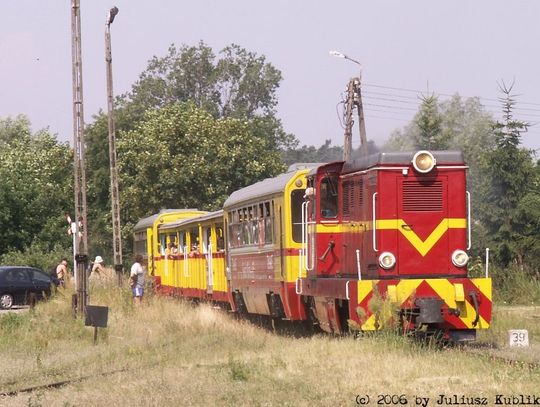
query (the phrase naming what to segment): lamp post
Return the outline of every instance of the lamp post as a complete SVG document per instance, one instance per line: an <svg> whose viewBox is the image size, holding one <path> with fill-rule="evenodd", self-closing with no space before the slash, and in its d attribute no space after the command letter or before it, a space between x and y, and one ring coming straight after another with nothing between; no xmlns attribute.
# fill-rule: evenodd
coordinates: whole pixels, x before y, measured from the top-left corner
<svg viewBox="0 0 540 407"><path fill-rule="evenodd" d="M332 56L340 58L346 59L360 66L361 68L361 63L358 61L338 51L334 50L328 52Z"/></svg>
<svg viewBox="0 0 540 407"><path fill-rule="evenodd" d="M106 52L105 56L106 64L107 90L108 122L109 146L110 171L111 185L111 202L113 235L113 249L114 265L119 285L121 285L123 268L122 259L122 240L121 235L120 210L118 180L118 175L116 163L116 147L114 117L112 65L112 57L111 44L110 27L119 11L117 7L112 7L107 16L105 32L105 48Z"/></svg>
<svg viewBox="0 0 540 407"><path fill-rule="evenodd" d="M328 53L332 56L345 59L357 64L360 68L360 75L356 78L351 78L347 87L347 99L345 115L345 122L344 145L343 158L345 162L349 160L352 148L352 127L353 123L352 116L352 112L355 105L357 108L359 123L359 129L362 155L367 155L367 141L361 93L361 63L358 61L338 51L333 50Z"/></svg>

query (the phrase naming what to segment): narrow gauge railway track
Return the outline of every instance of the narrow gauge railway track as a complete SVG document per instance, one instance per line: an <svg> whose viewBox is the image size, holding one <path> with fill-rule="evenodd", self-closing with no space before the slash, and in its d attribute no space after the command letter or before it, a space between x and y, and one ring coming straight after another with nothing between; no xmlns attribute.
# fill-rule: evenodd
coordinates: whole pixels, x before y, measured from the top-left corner
<svg viewBox="0 0 540 407"><path fill-rule="evenodd" d="M57 389L65 386L84 381L101 377L114 375L115 374L128 372L137 369L141 369L140 365L135 367L126 367L109 371L95 373L91 375L87 375L71 379L63 380L37 385L27 387L8 391L0 391L0 400L16 396L20 394L28 393L32 393L39 390ZM199 368L202 367L213 367L218 366L221 364L204 364L198 363L194 365L177 366L184 369L189 369L195 366ZM162 364L162 360L145 366L144 369L156 367ZM7 385L14 384L12 381L11 383L7 383Z"/></svg>
<svg viewBox="0 0 540 407"><path fill-rule="evenodd" d="M84 376L72 379L64 380L38 385L28 387L4 392L0 392L0 399L5 398L13 397L25 393L31 393L38 390L60 388L67 385L87 380L98 377L111 375L124 372L132 370L128 368L123 368L106 372L102 372L97 374Z"/></svg>
<svg viewBox="0 0 540 407"><path fill-rule="evenodd" d="M472 355L485 357L492 361L502 362L508 365L515 366L524 367L532 371L536 370L540 370L540 361L529 361L518 359L511 357L493 353L492 350L497 350L497 348L488 344L470 344L462 346L462 352Z"/></svg>

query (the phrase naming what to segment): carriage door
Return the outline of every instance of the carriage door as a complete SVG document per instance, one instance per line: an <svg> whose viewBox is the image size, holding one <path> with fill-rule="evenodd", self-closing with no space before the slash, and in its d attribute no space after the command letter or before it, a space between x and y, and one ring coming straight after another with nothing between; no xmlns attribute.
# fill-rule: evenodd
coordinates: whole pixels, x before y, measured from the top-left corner
<svg viewBox="0 0 540 407"><path fill-rule="evenodd" d="M213 293L213 248L211 240L212 236L211 227L209 226L203 228L203 252L205 256L206 260L206 264L205 271L206 275L207 291L208 295Z"/></svg>
<svg viewBox="0 0 540 407"><path fill-rule="evenodd" d="M398 262L397 266L399 275L408 275L423 276L448 273L451 259L448 255L449 245L449 218L447 177L439 176L437 178L413 179L398 178L398 191L397 226Z"/></svg>

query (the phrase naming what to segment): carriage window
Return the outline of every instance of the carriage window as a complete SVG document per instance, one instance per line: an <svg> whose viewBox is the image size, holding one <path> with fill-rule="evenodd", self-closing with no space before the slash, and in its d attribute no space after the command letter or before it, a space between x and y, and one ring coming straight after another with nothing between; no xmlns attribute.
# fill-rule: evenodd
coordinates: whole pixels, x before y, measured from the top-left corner
<svg viewBox="0 0 540 407"><path fill-rule="evenodd" d="M229 248L260 245L272 244L274 235L273 224L274 215L273 212L273 201L267 201L235 210L229 213L229 232L230 236L229 241ZM223 231L219 232L216 225L216 239L222 238L223 238ZM220 242L217 240L218 251ZM235 213L239 214L238 218Z"/></svg>
<svg viewBox="0 0 540 407"><path fill-rule="evenodd" d="M179 253L183 253L185 251L185 247L187 243L186 238L186 233L185 231L181 231L180 233L179 231L179 240L178 249Z"/></svg>
<svg viewBox="0 0 540 407"><path fill-rule="evenodd" d="M337 182L335 178L326 177L321 181L320 186L320 201L321 211L320 213L322 218L330 219L337 217L337 207L338 201L337 186Z"/></svg>
<svg viewBox="0 0 540 407"><path fill-rule="evenodd" d="M216 239L217 251L224 251L225 247L224 246L224 236L223 227L220 223L220 225L216 225L216 229L215 227L216 233Z"/></svg>
<svg viewBox="0 0 540 407"><path fill-rule="evenodd" d="M207 227L203 228L203 253L207 253L209 251L209 247L211 244L211 227Z"/></svg>
<svg viewBox="0 0 540 407"><path fill-rule="evenodd" d="M164 234L160 234L159 237L159 250L161 255L163 256L165 255L165 251L167 246L166 241L166 235Z"/></svg>
<svg viewBox="0 0 540 407"><path fill-rule="evenodd" d="M191 245L190 250L192 252L198 253L199 251L199 236L197 227L192 229L189 230L190 244Z"/></svg>

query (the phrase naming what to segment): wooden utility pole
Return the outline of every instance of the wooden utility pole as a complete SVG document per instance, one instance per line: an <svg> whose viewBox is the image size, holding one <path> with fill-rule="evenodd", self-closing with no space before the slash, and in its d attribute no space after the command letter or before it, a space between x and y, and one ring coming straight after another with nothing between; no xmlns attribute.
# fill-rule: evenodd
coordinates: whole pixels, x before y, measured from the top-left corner
<svg viewBox="0 0 540 407"><path fill-rule="evenodd" d="M73 102L73 137L74 159L74 182L75 216L74 260L74 266L77 289L77 310L79 315L84 315L87 299L87 283L86 268L88 260L87 255L88 246L87 237L87 211L86 188L85 156L83 99L82 61L81 46L81 31L80 4L79 0L71 0L72 56Z"/></svg>
<svg viewBox="0 0 540 407"><path fill-rule="evenodd" d="M347 97L345 111L345 131L344 135L343 156L343 161L349 161L351 153L352 147L352 130L353 122L352 115L354 103L354 78L349 81L347 88Z"/></svg>
<svg viewBox="0 0 540 407"><path fill-rule="evenodd" d="M122 279L123 264L122 259L122 244L120 214L120 210L118 180L118 175L116 163L117 156L116 151L115 129L114 116L113 82L112 67L112 56L110 30L110 26L118 12L118 7L113 7L109 12L106 22L105 37L105 45L106 53L105 57L106 63L107 91L108 121L109 145L110 172L111 184L111 202L113 235L113 247L114 265L119 285L121 285Z"/></svg>
<svg viewBox="0 0 540 407"><path fill-rule="evenodd" d="M367 141L361 93L360 78L351 78L347 87L347 96L344 116L345 120L344 146L343 153L343 161L349 161L352 149L352 127L354 123L353 116L353 111L356 106L358 115L360 139L361 144L360 145L362 155L367 155Z"/></svg>

